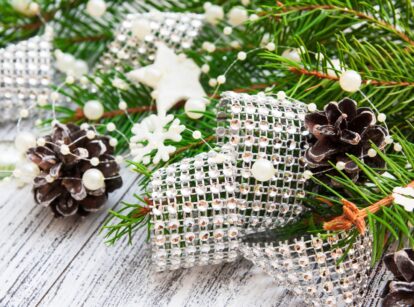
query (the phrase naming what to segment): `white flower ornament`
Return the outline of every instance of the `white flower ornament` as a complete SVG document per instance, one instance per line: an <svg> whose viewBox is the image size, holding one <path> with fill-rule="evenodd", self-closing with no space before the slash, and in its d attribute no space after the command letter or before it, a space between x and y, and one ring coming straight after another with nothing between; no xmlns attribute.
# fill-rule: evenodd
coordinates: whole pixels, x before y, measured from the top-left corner
<svg viewBox="0 0 414 307"><path fill-rule="evenodd" d="M158 164L161 160L165 162L169 160L171 154L175 152L176 147L171 145L165 145L164 143L167 139L176 142L182 141L181 133L185 130L185 126L181 125L179 119L174 119L174 115L158 115L152 114L140 123L133 126L132 131L134 135L131 139L131 153L135 162L141 162L145 164L151 163L151 159L150 154L154 151L156 151L155 155L152 160L153 164Z"/></svg>
<svg viewBox="0 0 414 307"><path fill-rule="evenodd" d="M410 212L414 212L414 188L410 187L397 187L393 189L393 194L392 194L395 203L404 207L406 211Z"/></svg>

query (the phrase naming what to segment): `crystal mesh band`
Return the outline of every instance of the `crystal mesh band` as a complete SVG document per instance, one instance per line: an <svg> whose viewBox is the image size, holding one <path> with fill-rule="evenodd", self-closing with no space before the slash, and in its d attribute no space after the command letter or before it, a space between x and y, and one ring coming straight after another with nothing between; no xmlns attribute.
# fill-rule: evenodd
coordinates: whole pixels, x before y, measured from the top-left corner
<svg viewBox="0 0 414 307"><path fill-rule="evenodd" d="M235 197L236 185L234 181L235 165L234 153L231 148L224 148L222 152L218 154L214 152L200 154L194 158L185 159L155 172L151 183L153 207L151 214L153 260L158 271L198 265L213 264L233 260L237 257L238 241L238 230L237 201Z"/></svg>
<svg viewBox="0 0 414 307"><path fill-rule="evenodd" d="M301 199L305 196L303 175L304 167L303 157L307 144L306 138L308 133L304 126L304 116L307 111L305 103L287 99L275 99L269 96L240 94L232 92L225 92L219 104L217 118L219 127L216 132L220 144L228 143L234 146L238 154L237 173L236 180L239 184L240 212L244 219L243 227L248 233L281 226L298 219L304 208L301 203ZM259 158L272 161L277 174L270 180L265 182L257 181L252 175L250 170L254 162Z"/></svg>
<svg viewBox="0 0 414 307"><path fill-rule="evenodd" d="M359 236L353 246L348 251L349 245L344 242L348 234L343 232L324 239L312 235L287 241L279 241L246 243L242 242L240 250L245 257L263 269L274 278L279 285L286 286L304 299L307 303L311 303L316 306L332 306L359 305L363 297L363 293L367 287L371 265L372 237L368 234ZM344 259L339 261L344 255Z"/></svg>
<svg viewBox="0 0 414 307"><path fill-rule="evenodd" d="M97 69L109 70L115 68L120 71L123 71L123 66L127 65L137 67L141 64L143 59L153 61L157 42L163 42L170 48L177 52L181 50L191 48L194 37L198 36L199 31L203 24L202 15L186 13L164 13L156 12L154 13L130 14L122 24L115 35L115 40L109 45L108 50L102 57L99 64L97 65ZM131 28L133 21L138 20L146 20L150 23L151 29L151 34L146 36L144 40L142 41L132 35Z"/></svg>
<svg viewBox="0 0 414 307"><path fill-rule="evenodd" d="M50 94L49 85L53 76L53 71L51 65L51 52L50 33L45 35L33 37L28 40L7 46L0 50L0 98L1 122L12 120L16 120L19 116L20 109L29 109L34 108L38 100L39 96L44 95L47 99Z"/></svg>

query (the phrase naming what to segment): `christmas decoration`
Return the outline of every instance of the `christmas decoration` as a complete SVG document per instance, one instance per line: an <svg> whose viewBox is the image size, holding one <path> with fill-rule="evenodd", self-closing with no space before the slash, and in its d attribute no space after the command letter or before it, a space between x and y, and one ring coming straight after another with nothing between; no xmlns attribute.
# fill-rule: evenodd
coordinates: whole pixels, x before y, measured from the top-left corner
<svg viewBox="0 0 414 307"><path fill-rule="evenodd" d="M410 249L404 249L393 254L389 254L384 257L384 262L387 268L394 276L394 280L390 282L383 303L383 307L402 306L414 306L414 250Z"/></svg>
<svg viewBox="0 0 414 307"><path fill-rule="evenodd" d="M40 8L39 4L33 1L29 0L10 0L9 2L14 9L25 16L32 17L36 15L40 12Z"/></svg>
<svg viewBox="0 0 414 307"><path fill-rule="evenodd" d="M97 66L97 70L104 70L115 69L122 71L125 66L139 67L144 59L150 61L154 61L158 42L162 42L176 53L188 49L192 46L193 40L198 34L203 24L201 15L186 13L172 13L150 12L152 13L134 14L127 15L125 20L120 27L115 35L115 40L108 46L108 50L102 57L100 62Z"/></svg>
<svg viewBox="0 0 414 307"><path fill-rule="evenodd" d="M305 125L313 137L309 148L306 152L305 158L310 167L314 169L313 172L323 173L321 177L325 180L327 172L334 174L338 171L333 169L331 164L336 165L337 169L344 171L354 181L361 179L359 166L348 156L350 154L355 156L368 165L377 168L383 168L385 163L372 147L372 143L380 149L378 150L384 150L388 133L387 129L382 126L376 125L376 118L374 112L369 108L357 108L356 102L350 99L346 98L337 103L333 102L327 104L322 112L318 111L305 116ZM335 180L331 180L331 184L338 185ZM371 148L375 154L370 154Z"/></svg>
<svg viewBox="0 0 414 307"><path fill-rule="evenodd" d="M172 50L162 43L158 43L155 60L153 64L131 71L127 75L131 80L139 82L154 88L152 95L156 100L158 115L165 115L167 111L180 101L191 99L201 99L206 95L203 88L200 83L199 79L201 72L200 68L191 60L184 57L178 56Z"/></svg>
<svg viewBox="0 0 414 307"><path fill-rule="evenodd" d="M181 125L179 120L174 118L174 116L170 114L165 116L153 114L146 118L139 124L135 124L131 130L134 135L131 139L130 147L133 160L137 162L142 162L145 164L151 163L151 157L149 156L151 152L156 151L155 155L152 159L152 164L158 164L161 160L165 162L169 160L170 155L177 149L173 145L165 145L165 141L170 140L178 142L182 139L181 134L185 129L185 126Z"/></svg>
<svg viewBox="0 0 414 307"><path fill-rule="evenodd" d="M104 0L89 0L87 3L86 10L89 15L96 18L102 17L105 13L107 8L107 6Z"/></svg>
<svg viewBox="0 0 414 307"><path fill-rule="evenodd" d="M119 174L119 167L113 156L113 149L107 137L97 135L93 129L82 129L72 124L64 125L57 122L53 128L53 133L38 140L38 146L30 148L27 152L28 158L40 168L40 174L35 177L33 189L35 201L39 204L50 207L56 216L70 216L75 214L84 215L99 210L107 199L108 194L122 186L122 180Z"/></svg>
<svg viewBox="0 0 414 307"><path fill-rule="evenodd" d="M2 114L0 122L14 120L20 117L28 117L30 109L34 108L36 104L48 99L51 91L50 85L53 75L53 70L51 66L51 30L47 28L46 33L41 36L37 36L18 43L9 45L4 48L0 49L0 69L1 73L0 92L0 109Z"/></svg>
<svg viewBox="0 0 414 307"><path fill-rule="evenodd" d="M360 235L351 247L346 242L348 235L343 232L335 234L329 234L324 237L317 235L310 235L300 236L287 240L275 230L259 234L246 236L242 240L240 249L243 255L273 277L278 285L286 287L304 299L306 303L316 306L335 306L358 305L363 297L363 293L367 286L370 271L372 238L368 235Z"/></svg>
<svg viewBox="0 0 414 307"><path fill-rule="evenodd" d="M306 137L307 133L303 121L306 111L306 105L302 103L280 95L280 99L262 95L251 95L226 92L222 96L218 109L217 120L219 126L216 132L220 144L230 144L234 147L238 155L237 162L237 177L240 193L239 197L244 203L244 209L245 219L243 227L249 231L255 231L284 225L297 220L304 211L301 200L304 196L304 161L303 157L307 146Z"/></svg>
<svg viewBox="0 0 414 307"><path fill-rule="evenodd" d="M405 210L409 212L413 212L414 210L414 188L412 187L397 187L393 189L393 193L392 195L394 199L394 203L403 206Z"/></svg>
<svg viewBox="0 0 414 307"><path fill-rule="evenodd" d="M56 59L56 63L55 65L58 70L68 76L71 76L77 79L79 79L83 76L88 73L88 66L86 62L80 59L76 59L73 55L68 53L64 53L57 49L54 53Z"/></svg>
<svg viewBox="0 0 414 307"><path fill-rule="evenodd" d="M151 240L154 263L157 270L174 269L199 265L213 264L235 260L237 256L238 240L239 233L238 226L241 222L237 213L240 205L236 196L237 185L234 179L235 169L235 157L231 147L225 147L220 153L215 152L203 153L193 158L183 160L154 172L151 184L152 210L151 228L153 232Z"/></svg>

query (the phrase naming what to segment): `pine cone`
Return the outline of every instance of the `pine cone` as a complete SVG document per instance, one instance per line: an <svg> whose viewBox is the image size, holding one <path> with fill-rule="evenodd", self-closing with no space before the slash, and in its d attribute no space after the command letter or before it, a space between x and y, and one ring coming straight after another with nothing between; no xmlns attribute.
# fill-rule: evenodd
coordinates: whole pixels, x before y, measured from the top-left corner
<svg viewBox="0 0 414 307"><path fill-rule="evenodd" d="M388 270L392 272L395 278L389 285L383 304L384 307L399 306L414 306L414 251L410 249L404 249L406 250L401 250L393 254L389 254L384 257L384 262Z"/></svg>
<svg viewBox="0 0 414 307"><path fill-rule="evenodd" d="M59 123L54 126L52 134L44 137L46 142L44 146L30 148L27 153L29 159L39 167L40 173L34 180L33 190L35 201L39 204L50 207L57 217L68 216L76 214L84 215L99 210L107 199L108 194L122 186L122 179L119 174L119 166L115 161L113 156L114 148L110 145L108 137L96 135L92 140L86 136L88 131L73 124L64 125ZM82 181L83 174L92 167L101 171L105 178L104 187L96 190L87 190ZM60 147L64 144L69 146L70 154L63 154ZM98 158L100 162L97 166L92 166L89 160L94 157Z"/></svg>
<svg viewBox="0 0 414 307"><path fill-rule="evenodd" d="M385 138L388 134L387 129L379 125L375 125L376 119L374 112L369 108L357 108L356 102L348 98L345 98L338 103L332 102L326 105L323 112L316 112L306 115L305 120L305 125L312 136L309 142L310 145L304 156L310 168L314 168L314 173L322 172L337 175L336 169L333 169L329 162L335 165L342 160L345 166L344 171L355 183L360 177L360 170L357 164L352 161L346 154L354 155L369 166L376 168L384 168L385 162L377 155L372 158L367 155L369 149L372 147L371 142L382 150L386 147ZM338 185L337 181L331 180L332 185ZM322 179L329 178L323 175Z"/></svg>

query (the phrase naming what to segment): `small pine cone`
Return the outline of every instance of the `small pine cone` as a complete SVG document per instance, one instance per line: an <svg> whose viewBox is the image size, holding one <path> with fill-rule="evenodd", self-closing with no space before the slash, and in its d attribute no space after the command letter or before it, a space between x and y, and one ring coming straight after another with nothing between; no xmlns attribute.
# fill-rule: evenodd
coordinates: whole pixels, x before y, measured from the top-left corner
<svg viewBox="0 0 414 307"><path fill-rule="evenodd" d="M110 145L108 137L96 135L92 140L87 137L87 131L73 124L66 125L58 123L54 126L52 134L44 137L46 145L30 148L27 153L29 159L39 167L40 173L34 180L33 192L36 203L50 207L57 217L71 216L75 214L84 215L99 210L107 199L108 194L122 186L122 179L119 173L119 167L113 156L114 148ZM97 168L105 178L104 186L96 190L88 190L82 182L83 173L92 168ZM98 166L92 166L88 160L95 157L100 160ZM68 145L70 153L61 150L62 145Z"/></svg>
<svg viewBox="0 0 414 307"><path fill-rule="evenodd" d="M374 113L369 107L357 108L356 102L348 98L345 98L338 103L331 102L325 106L324 111L319 111L306 115L305 120L305 125L312 137L309 142L310 146L304 155L309 167L314 169L314 173L319 173L337 175L336 169L332 169L331 162L335 165L339 162L344 162L344 172L355 182L360 179L360 170L357 164L353 162L347 154L354 155L370 167L379 168L385 168L385 163L379 155L370 158L367 154L369 149L372 147L371 142L381 150L386 147L385 139L388 134L387 129L382 126L376 125L376 118ZM337 181L331 180L331 184L338 186ZM322 176L323 179L330 179L326 176Z"/></svg>

